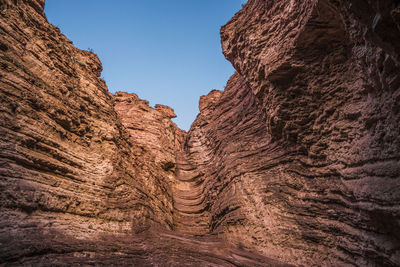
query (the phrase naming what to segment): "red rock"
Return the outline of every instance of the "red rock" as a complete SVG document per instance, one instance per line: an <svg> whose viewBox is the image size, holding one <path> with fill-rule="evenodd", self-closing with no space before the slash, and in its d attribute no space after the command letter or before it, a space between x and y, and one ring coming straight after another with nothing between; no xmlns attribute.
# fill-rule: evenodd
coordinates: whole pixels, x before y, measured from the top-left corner
<svg viewBox="0 0 400 267"><path fill-rule="evenodd" d="M210 236L202 238L189 237L169 231L177 226L176 206L173 195L176 182L177 153L182 151L186 133L178 128L170 119L176 116L171 108L161 105L151 108L146 101L139 99L136 95L119 92L114 96L109 93L103 80L99 78L103 67L95 54L75 48L71 43L58 29L47 22L43 10L44 1L16 1L0 0L0 181L0 264L13 265L134 265L140 266L225 265L241 265L262 266L268 264L283 266L277 262L256 254L237 249Z"/></svg>
<svg viewBox="0 0 400 267"><path fill-rule="evenodd" d="M241 244L276 259L299 265L327 265L340 266L349 264L362 266L399 265L400 195L400 142L398 113L400 86L399 66L400 36L396 14L399 5L392 1L378 4L374 1L359 1L343 2L323 0L317 1L271 1L251 0L221 31L223 52L238 71L231 79L215 110L205 117L200 115L188 135L188 144L193 143L190 150L202 166L210 189L206 190L210 205L213 229L231 243ZM206 157L198 156L199 151L206 151Z"/></svg>
<svg viewBox="0 0 400 267"><path fill-rule="evenodd" d="M166 117L171 118L175 118L177 117L172 108L165 105L157 104L156 103L155 107L158 111L162 112Z"/></svg>
<svg viewBox="0 0 400 267"><path fill-rule="evenodd" d="M137 95L121 92L111 95L100 75L103 67L95 54L78 49L55 27L48 23L43 11L44 0L20 1L0 0L0 241L0 265L89 265L188 266L283 266L280 262L302 266L400 266L400 127L399 123L400 81L399 73L400 32L397 1L354 0L346 3L332 0L292 1L250 0L221 31L223 53L237 71L229 80L224 92L214 90L199 100L200 113L187 134L170 121L176 116L172 108L162 105L150 107L148 101L139 99Z"/></svg>
<svg viewBox="0 0 400 267"><path fill-rule="evenodd" d="M200 97L199 105L199 109L201 113L202 112L206 109L215 108L215 104L217 103L223 92L218 90L213 90L208 94Z"/></svg>

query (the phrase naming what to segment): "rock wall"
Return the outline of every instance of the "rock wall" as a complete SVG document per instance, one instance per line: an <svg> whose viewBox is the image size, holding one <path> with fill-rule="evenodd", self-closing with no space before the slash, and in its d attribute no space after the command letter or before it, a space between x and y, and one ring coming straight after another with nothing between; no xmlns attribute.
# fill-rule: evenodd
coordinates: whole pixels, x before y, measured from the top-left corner
<svg viewBox="0 0 400 267"><path fill-rule="evenodd" d="M178 128L171 120L175 115L173 110L167 106L157 105L153 108L134 94L119 92L114 96L109 93L106 84L100 77L102 65L94 53L77 49L57 28L47 22L43 9L44 1L0 0L0 225L0 265L15 266L69 266L73 265L166 266L286 266L274 260L233 247L212 236L194 238L171 231L191 233L191 222L198 219L181 209L179 189L192 194L185 186L183 165L184 158L183 149L186 133ZM204 224L197 233L206 233Z"/></svg>
<svg viewBox="0 0 400 267"><path fill-rule="evenodd" d="M280 262L304 266L400 266L400 71L400 17L398 1L354 0L350 1L320 0L304 1L250 0L221 31L223 53L236 69L224 91L213 90L199 101L200 113L187 134L170 121L175 115L171 108L161 105L153 107L136 95L121 92L111 95L100 76L102 67L97 55L76 48L58 29L47 22L43 9L45 0L0 0L0 265L71 265L76 264L161 266L284 266Z"/></svg>
<svg viewBox="0 0 400 267"><path fill-rule="evenodd" d="M400 153L399 115L400 91L398 1L354 1L344 2L324 0L314 1L276 1L251 0L221 31L223 53L237 71L230 80L219 100L201 112L188 134L188 153L204 173L205 197L210 213L210 230L234 245L254 250L273 258L298 265L321 265L396 266L400 264Z"/></svg>
<svg viewBox="0 0 400 267"><path fill-rule="evenodd" d="M21 264L28 258L38 260L32 256L45 256L53 253L67 257L78 251L91 251L90 247L98 241L102 244L109 239L108 249L112 249L113 240L153 227L169 229L173 227L173 209L170 185L163 180L169 179L163 160L172 161L172 154L163 154L163 158L154 160L157 151L138 142L139 134L135 134L136 138L130 138L131 127L124 127L125 121L118 116L124 109L122 96L114 97L109 93L105 83L100 77L102 66L95 54L77 49L57 28L47 22L43 11L44 1L15 1L1 0L0 5L0 97L1 104L0 118L0 164L1 262ZM167 131L167 126L175 127L170 119L172 111L166 107L160 106L155 109L147 107L150 117L142 116L143 123ZM183 138L182 131L164 138Z"/></svg>
<svg viewBox="0 0 400 267"><path fill-rule="evenodd" d="M129 145L132 149L131 153L134 159L131 163L135 166L135 175L145 182L146 188L150 189L149 196L161 201L161 215L152 212L151 216L146 216L151 220L154 215L163 220L162 224L168 225L168 229L174 229L174 212L173 187L176 182L176 176L177 154L183 150L183 146L186 135L185 131L179 129L170 119L176 117L172 108L162 105L156 105L155 108L150 107L148 101L139 99L137 95L121 92L116 92L114 106L118 119L127 131L128 135Z"/></svg>

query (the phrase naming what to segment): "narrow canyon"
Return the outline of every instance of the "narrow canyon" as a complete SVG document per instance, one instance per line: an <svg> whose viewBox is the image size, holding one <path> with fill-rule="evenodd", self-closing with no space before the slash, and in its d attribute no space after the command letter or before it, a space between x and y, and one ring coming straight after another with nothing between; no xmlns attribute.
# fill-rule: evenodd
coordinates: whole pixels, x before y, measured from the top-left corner
<svg viewBox="0 0 400 267"><path fill-rule="evenodd" d="M199 113L188 132L179 129L171 119L176 117L173 109L164 105L151 106L135 94L122 92L111 94L101 76L102 65L95 53L75 48L71 41L47 21L44 11L45 0L0 0L0 266L7 266L374 266L400 266L400 1L396 0L289 0L249 0L221 30L222 52L236 70L223 91L214 90L199 99Z"/></svg>

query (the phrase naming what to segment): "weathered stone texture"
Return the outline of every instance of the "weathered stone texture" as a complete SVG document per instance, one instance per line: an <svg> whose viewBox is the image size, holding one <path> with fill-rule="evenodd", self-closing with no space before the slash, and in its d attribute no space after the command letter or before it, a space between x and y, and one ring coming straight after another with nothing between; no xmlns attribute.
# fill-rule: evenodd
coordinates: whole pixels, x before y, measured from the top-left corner
<svg viewBox="0 0 400 267"><path fill-rule="evenodd" d="M170 185L163 181L169 177L161 164L163 159L153 160L156 151L151 147L144 147L129 138L129 131L121 123L114 109L115 100L100 77L102 66L95 54L77 49L58 29L47 22L43 12L44 1L1 1L0 20L0 99L1 103L0 124L0 164L1 262L22 263L30 257L63 252L59 249L65 246L67 253L84 251L82 244L74 250L71 245L81 241L84 245L106 237L109 242L120 237L143 231L151 227L171 229L173 224L173 209ZM159 120L155 127L168 131L164 126L170 123L171 111L161 106L154 111L154 118L142 117L146 124ZM106 250L112 248L111 243ZM170 155L164 155L169 160ZM86 247L88 251L96 252Z"/></svg>
<svg viewBox="0 0 400 267"><path fill-rule="evenodd" d="M186 133L178 128L171 120L175 115L172 109L163 105L157 105L153 108L133 94L119 92L114 96L109 93L105 83L100 77L102 66L95 54L77 49L58 29L48 23L43 11L44 1L18 1L0 0L0 215L0 263L9 266L99 265L174 266L235 266L239 265L256 266L284 266L277 262L256 254L237 249L211 236L193 238L168 231L173 229L191 234L196 227L181 222L197 222L196 215L190 218L190 210L180 209L187 204L177 190L188 190L179 179L184 179L182 154ZM203 225L197 233L205 233Z"/></svg>
<svg viewBox="0 0 400 267"><path fill-rule="evenodd" d="M353 0L349 1L321 0L302 1L250 0L221 31L223 53L236 69L224 91L214 90L199 100L200 113L187 134L170 121L176 116L172 108L161 105L153 107L136 95L121 92L111 95L100 75L103 67L95 54L77 49L58 29L47 22L43 9L44 0L0 0L0 264L15 265L71 265L76 264L162 266L281 266L277 261L302 266L399 266L400 260L400 21L398 1Z"/></svg>
<svg viewBox="0 0 400 267"><path fill-rule="evenodd" d="M188 135L189 150L204 169L208 189L205 193L210 204L212 231L220 233L226 240L283 261L297 264L336 265L353 264L363 266L387 265L391 266L400 265L400 161L399 106L400 100L399 41L400 35L397 16L398 3L394 1L355 1L345 2L323 0L317 1L273 1L251 0L221 31L223 52L238 71L231 79L214 110L205 117L200 114Z"/></svg>

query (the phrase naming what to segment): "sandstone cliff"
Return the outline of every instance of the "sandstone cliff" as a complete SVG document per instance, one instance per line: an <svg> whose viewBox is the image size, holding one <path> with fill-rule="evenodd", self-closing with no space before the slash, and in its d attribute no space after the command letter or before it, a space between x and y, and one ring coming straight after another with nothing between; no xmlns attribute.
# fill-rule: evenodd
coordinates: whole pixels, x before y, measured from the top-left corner
<svg viewBox="0 0 400 267"><path fill-rule="evenodd" d="M208 188L207 196L211 204L212 230L223 234L227 240L286 262L308 265L323 265L395 266L400 264L400 116L399 112L400 100L400 33L397 1L352 1L346 2L322 0L316 1L271 1L251 0L221 31L223 53L238 72L231 79L216 108L207 117L200 114L188 135L189 144L194 141L189 151L196 156L199 150L207 152L207 157L196 157L201 167L205 165Z"/></svg>
<svg viewBox="0 0 400 267"><path fill-rule="evenodd" d="M95 54L77 49L58 29L47 22L43 12L44 1L1 1L0 40L1 55L0 80L1 88L1 150L1 175L2 260L11 261L27 255L42 254L52 250L54 244L40 243L48 235L57 235L57 242L68 240L94 240L107 233L120 234L141 231L152 225L168 228L172 228L172 210L171 189L162 181L168 178L160 163L152 160L152 154L137 143L133 143L114 110L115 100L100 77L102 66Z"/></svg>
<svg viewBox="0 0 400 267"><path fill-rule="evenodd" d="M400 266L400 71L400 17L398 1L355 0L347 2L328 0L294 1L250 0L221 31L223 53L237 71L229 80L224 91L213 90L199 101L200 113L187 134L170 121L175 115L171 108L161 105L153 107L136 95L121 92L111 95L100 76L102 67L97 55L76 48L58 29L47 22L43 9L45 0L0 0L0 265L71 265L76 264L160 266L281 266L280 262L302 266Z"/></svg>
<svg viewBox="0 0 400 267"><path fill-rule="evenodd" d="M178 128L171 120L175 115L171 108L159 104L154 109L134 94L118 93L114 96L109 93L105 83L100 77L102 66L95 54L77 49L57 28L47 22L43 11L44 1L18 1L0 0L0 94L1 104L0 121L0 222L0 264L13 265L71 265L75 264L161 266L182 265L244 265L259 266L276 263L266 258L227 246L215 238L193 239L168 231L176 228L178 214L172 194L178 186L175 177L178 154L182 151L186 133Z"/></svg>

